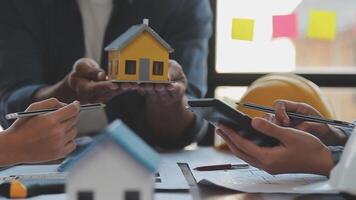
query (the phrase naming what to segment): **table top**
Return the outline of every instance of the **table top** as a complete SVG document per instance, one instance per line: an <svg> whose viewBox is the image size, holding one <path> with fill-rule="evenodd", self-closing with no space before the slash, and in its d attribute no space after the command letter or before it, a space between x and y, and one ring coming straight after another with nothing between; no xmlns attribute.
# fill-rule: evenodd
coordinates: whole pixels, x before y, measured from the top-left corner
<svg viewBox="0 0 356 200"><path fill-rule="evenodd" d="M228 157L224 157L223 153L218 152L211 148L199 148L192 151L187 151L167 152L161 154L163 160L167 162L172 162L177 163L185 178L189 186L189 190L173 191L156 191L154 198L156 200L227 200L281 200L279 199L288 200L341 200L356 199L355 197L350 197L343 195L308 195L286 194L265 194L261 193L259 194L243 193L221 188L203 185L197 183L187 163L198 160L217 160L226 162ZM66 200L66 194L60 194L58 195L44 195L32 198L32 200ZM212 155L217 152L219 155ZM231 158L234 155L228 154Z"/></svg>

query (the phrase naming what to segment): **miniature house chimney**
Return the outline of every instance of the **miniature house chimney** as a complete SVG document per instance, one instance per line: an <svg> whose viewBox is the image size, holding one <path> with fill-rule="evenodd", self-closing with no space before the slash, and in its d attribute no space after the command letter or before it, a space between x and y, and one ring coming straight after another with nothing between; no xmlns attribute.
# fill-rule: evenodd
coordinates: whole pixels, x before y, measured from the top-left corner
<svg viewBox="0 0 356 200"><path fill-rule="evenodd" d="M145 18L144 20L143 18L143 24L148 26L149 24L149 19Z"/></svg>

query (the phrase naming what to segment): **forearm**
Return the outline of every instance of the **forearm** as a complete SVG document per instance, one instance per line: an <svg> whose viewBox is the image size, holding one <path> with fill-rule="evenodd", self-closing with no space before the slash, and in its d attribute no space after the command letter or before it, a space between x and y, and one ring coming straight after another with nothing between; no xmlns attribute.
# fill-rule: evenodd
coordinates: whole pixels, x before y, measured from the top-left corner
<svg viewBox="0 0 356 200"><path fill-rule="evenodd" d="M11 121L7 120L4 116L8 113L19 112L25 110L33 101L32 99L34 94L37 91L41 88L45 86L46 85L37 84L33 84L35 85L30 85L18 88L10 89L5 92L2 93L0 98L1 98L0 108L1 112L1 121L2 125L6 128L10 126L11 125Z"/></svg>
<svg viewBox="0 0 356 200"><path fill-rule="evenodd" d="M34 94L33 101L34 102L42 101L51 98L57 98L60 102L70 103L77 99L76 96L77 96L75 91L67 84L67 77L59 82L53 85L44 87L39 90Z"/></svg>
<svg viewBox="0 0 356 200"><path fill-rule="evenodd" d="M7 130L6 130L0 133L0 152L1 150L0 159L0 167L3 167L17 164L21 163L22 157L21 159L22 156L20 151L16 144L16 138L13 137L7 133L9 131ZM17 138L18 141L21 141L21 138Z"/></svg>
<svg viewBox="0 0 356 200"><path fill-rule="evenodd" d="M329 148L324 148L320 154L320 166L316 166L318 167L316 168L314 173L312 170L313 173L320 174L325 176L329 176L332 169L335 165L335 163L333 159L332 150L331 152Z"/></svg>
<svg viewBox="0 0 356 200"><path fill-rule="evenodd" d="M148 124L153 131L158 137L163 138L167 138L171 140L175 138L179 138L192 123L193 123L194 117L193 113L186 111L185 106L186 108L187 102L187 98L184 96L181 100L171 105L165 105L153 100L147 99L146 105L146 109Z"/></svg>

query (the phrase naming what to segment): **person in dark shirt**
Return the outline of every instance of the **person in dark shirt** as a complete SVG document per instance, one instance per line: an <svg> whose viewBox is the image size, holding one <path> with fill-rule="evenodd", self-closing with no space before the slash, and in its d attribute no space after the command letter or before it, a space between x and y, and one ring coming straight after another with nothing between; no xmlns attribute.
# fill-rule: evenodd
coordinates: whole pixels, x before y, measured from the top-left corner
<svg viewBox="0 0 356 200"><path fill-rule="evenodd" d="M30 103L53 97L67 103L79 99L81 103L94 102L103 102L107 104L106 113L110 121L119 117L150 144L168 148L177 148L185 146L198 139L204 132L206 124L202 119L185 110L187 98L199 98L204 96L207 88L206 84L208 43L212 30L212 15L209 0L107 0L103 1L57 0L2 0L0 4L0 108L1 117L5 113L20 111L24 110ZM107 64L107 57L102 48L98 54L95 50L98 46L95 40L102 41L103 48L133 25L142 23L143 18L150 18L150 26L175 49L170 62L170 79L175 82L167 86L161 85L114 84L106 80ZM103 23L92 24L96 21L105 21L103 7L110 8L105 31L99 28ZM2 125L6 127L11 123L2 118ZM104 5L96 5L104 2L108 3ZM99 37L101 31L103 39Z"/></svg>
<svg viewBox="0 0 356 200"><path fill-rule="evenodd" d="M275 147L260 147L238 135L235 131L224 125L220 125L217 132L226 142L229 147L236 155L252 165L264 170L272 174L291 173L311 173L329 176L331 170L339 161L343 148L351 134L353 130L349 129L342 129L334 127L330 125L311 122L304 122L292 119L288 117L287 112L292 112L305 115L318 116L323 117L316 109L311 106L306 104L282 100L275 101L275 115L268 114L265 118L254 118L252 121L252 126L262 133L280 140L281 144Z"/></svg>

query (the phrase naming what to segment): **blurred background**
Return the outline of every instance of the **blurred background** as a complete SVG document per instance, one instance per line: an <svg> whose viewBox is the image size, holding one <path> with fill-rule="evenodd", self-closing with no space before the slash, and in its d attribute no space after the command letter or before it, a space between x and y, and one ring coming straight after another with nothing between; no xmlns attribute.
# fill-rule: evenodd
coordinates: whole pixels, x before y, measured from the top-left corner
<svg viewBox="0 0 356 200"><path fill-rule="evenodd" d="M247 1L241 0L213 0L212 5L215 12L215 34L211 43L210 54L209 97L227 97L233 100L238 101L253 81L266 74L271 73L293 72L312 81L321 87L322 91L328 98L336 114L338 119L349 121L356 119L356 88L356 64L356 4L354 0L309 0L305 1L297 0L251 0ZM331 39L324 39L312 38L307 34L310 27L311 14L314 10L325 11L336 15L336 36ZM286 15L292 13L296 15L297 33L296 37L285 37L273 38L273 15ZM231 37L231 21L235 18L245 18L254 20L253 41L237 40Z"/></svg>

